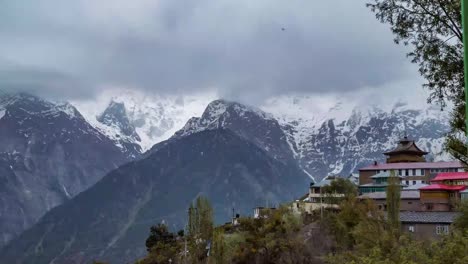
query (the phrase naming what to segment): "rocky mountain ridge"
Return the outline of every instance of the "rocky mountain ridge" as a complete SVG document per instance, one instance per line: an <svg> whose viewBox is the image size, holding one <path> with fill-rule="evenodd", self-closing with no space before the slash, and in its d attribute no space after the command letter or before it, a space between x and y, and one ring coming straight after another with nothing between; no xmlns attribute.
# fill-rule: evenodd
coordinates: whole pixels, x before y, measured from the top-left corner
<svg viewBox="0 0 468 264"><path fill-rule="evenodd" d="M78 111L71 105L67 103L54 103L26 94L1 96L0 140L0 247L36 222L43 215L49 210L73 197L94 184L109 171L130 160L111 140L87 123Z"/></svg>
<svg viewBox="0 0 468 264"><path fill-rule="evenodd" d="M275 205L281 202L293 200L303 194L308 183L307 176L296 165L286 164L270 157L265 151L231 131L223 129L214 129L202 131L171 140L157 151L140 160L128 163L113 171L92 187L68 202L51 210L35 225L0 251L0 259L9 263L89 263L96 259L112 263L128 263L145 254L144 243L151 225L164 221L174 230L182 229L185 224L188 205L199 195L206 195L213 204L217 224L229 221L233 210L243 215L251 215L254 207L267 204Z"/></svg>
<svg viewBox="0 0 468 264"><path fill-rule="evenodd" d="M175 138L208 129L229 128L257 145L282 161L287 162L293 159L314 179L319 180L330 174L347 175L376 160L381 161L385 158L381 153L394 147L398 140L405 134L415 139L420 146L431 153L428 159L441 160L450 160L449 156L443 151L444 135L449 129L449 115L447 111L441 112L439 107L416 102L406 103L400 99L386 102L382 105L370 103L356 105L353 101L347 102L304 96L289 96L274 98L257 107L221 99L213 100L202 107L198 106L206 101L192 99L190 107L182 111L173 112L161 109L179 109L181 101L185 106L189 100L182 97L165 99L154 97L150 103L144 101L136 105L131 93L128 98L120 96L118 100L124 105L128 113L153 113L148 114L129 117L130 123L135 126L138 135L143 134L147 141L140 144L143 150L149 149L148 145L153 145L164 141L157 138L148 141L147 131L137 129L141 123L155 125L154 131L165 131L164 139ZM148 111L157 104L159 111ZM170 129L158 124L170 124ZM183 125L181 115L186 119Z"/></svg>

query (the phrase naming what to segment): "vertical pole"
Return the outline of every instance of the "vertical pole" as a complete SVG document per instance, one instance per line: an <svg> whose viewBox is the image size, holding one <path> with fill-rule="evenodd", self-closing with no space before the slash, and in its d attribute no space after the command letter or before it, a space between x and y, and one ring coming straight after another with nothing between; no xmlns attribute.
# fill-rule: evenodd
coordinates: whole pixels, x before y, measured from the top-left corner
<svg viewBox="0 0 468 264"><path fill-rule="evenodd" d="M466 143L468 144L468 36L468 22L468 14L466 14L468 6L468 0L461 0L462 18L463 41L464 51L464 81L465 103L465 123L467 135Z"/></svg>

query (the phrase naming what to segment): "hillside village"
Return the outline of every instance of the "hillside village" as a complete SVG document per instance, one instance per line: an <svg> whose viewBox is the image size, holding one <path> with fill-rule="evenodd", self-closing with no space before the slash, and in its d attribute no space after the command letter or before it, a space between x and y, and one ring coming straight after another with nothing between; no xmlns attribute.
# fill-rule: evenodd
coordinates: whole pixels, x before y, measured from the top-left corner
<svg viewBox="0 0 468 264"><path fill-rule="evenodd" d="M400 220L403 231L413 233L415 237L432 238L449 233L450 226L458 214L457 206L463 200L468 200L468 172L464 172L464 167L459 161L428 162L424 156L430 153L420 149L413 140L405 136L393 150L383 153L386 157L386 163L375 163L359 169L359 175L353 174L346 178L357 184L359 194L357 198L361 200L370 199L377 205L379 210L387 211L386 190L392 177L397 178L401 189L400 196ZM319 183L311 183L308 194L301 199L294 202L292 206L298 211L302 211L311 214L324 208L337 207L336 204L327 203L328 194L322 193L322 188L339 178L337 176L328 176ZM343 194L336 193L335 197L343 197Z"/></svg>
<svg viewBox="0 0 468 264"><path fill-rule="evenodd" d="M439 259L444 252L434 250L459 246L453 252L451 259L464 261L467 243L463 234L468 227L466 223L468 199L468 174L461 163L456 161L428 161L424 158L428 153L417 146L414 140L405 136L400 140L395 148L385 152L386 163L375 162L359 169L359 173L346 176L330 175L319 182L312 182L307 193L299 199L274 207L255 207L251 217L233 213L232 221L205 231L202 222L206 221L209 226L213 224L208 215L212 212L208 200L202 197L198 199L195 207L190 206L190 211L205 212L195 216L189 213L187 234L180 230L178 235L172 234L163 226L154 226L146 244L163 236L171 236L169 247L167 242L148 247L149 255L138 264L163 263L168 260L181 264L185 261L223 263L373 263L380 259L386 259L387 263L402 263L410 259L416 263L425 263L424 258L436 258L433 263L453 263ZM375 256L367 256L371 250L384 250ZM408 248L413 248L415 256L405 253ZM197 255L197 260L193 260L193 254ZM171 255L167 249L174 250Z"/></svg>

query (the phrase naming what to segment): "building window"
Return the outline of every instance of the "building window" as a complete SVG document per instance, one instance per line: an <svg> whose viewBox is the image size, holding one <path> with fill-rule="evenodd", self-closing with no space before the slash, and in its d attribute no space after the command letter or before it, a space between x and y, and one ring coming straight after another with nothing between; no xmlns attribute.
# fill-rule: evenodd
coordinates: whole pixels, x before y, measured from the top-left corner
<svg viewBox="0 0 468 264"><path fill-rule="evenodd" d="M409 180L406 180L406 185L409 185Z"/></svg>
<svg viewBox="0 0 468 264"><path fill-rule="evenodd" d="M402 170L400 168L398 171L398 175L401 176L402 176Z"/></svg>
<svg viewBox="0 0 468 264"><path fill-rule="evenodd" d="M433 210L433 204L427 204L426 206L426 210L430 211Z"/></svg>
<svg viewBox="0 0 468 264"><path fill-rule="evenodd" d="M416 174L416 169L413 169L412 172L413 172L413 176L417 175Z"/></svg>
<svg viewBox="0 0 468 264"><path fill-rule="evenodd" d="M409 174L409 170L407 168L405 171L405 176L408 176Z"/></svg>
<svg viewBox="0 0 468 264"><path fill-rule="evenodd" d="M445 225L443 228L444 235L445 234L449 234L449 225Z"/></svg>
<svg viewBox="0 0 468 264"><path fill-rule="evenodd" d="M449 226L447 225L437 225L436 228L436 234L439 235L445 234L449 234Z"/></svg>
<svg viewBox="0 0 468 264"><path fill-rule="evenodd" d="M408 229L409 232L414 232L415 230L414 226L409 226Z"/></svg>
<svg viewBox="0 0 468 264"><path fill-rule="evenodd" d="M424 176L425 174L425 170L421 169L420 172L421 170L421 175Z"/></svg>
<svg viewBox="0 0 468 264"><path fill-rule="evenodd" d="M416 185L416 181L414 179L413 181L413 185Z"/></svg>

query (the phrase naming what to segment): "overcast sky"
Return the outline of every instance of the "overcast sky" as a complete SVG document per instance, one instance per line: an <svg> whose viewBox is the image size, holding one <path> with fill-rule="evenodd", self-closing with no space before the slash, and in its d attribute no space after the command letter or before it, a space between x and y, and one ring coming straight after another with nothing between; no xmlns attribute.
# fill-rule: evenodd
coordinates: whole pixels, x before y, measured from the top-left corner
<svg viewBox="0 0 468 264"><path fill-rule="evenodd" d="M394 44L388 26L378 22L362 0L126 0L41 0L5 0L0 2L0 88L25 90L46 96L53 96L68 99L95 97L97 91L111 87L149 91L164 94L178 94L199 93L215 89L223 98L256 100L287 93L302 93L323 94L361 91L365 89L392 89L392 83L412 83L407 89L421 89L417 71L408 61L403 47Z"/></svg>

